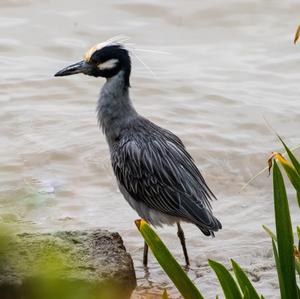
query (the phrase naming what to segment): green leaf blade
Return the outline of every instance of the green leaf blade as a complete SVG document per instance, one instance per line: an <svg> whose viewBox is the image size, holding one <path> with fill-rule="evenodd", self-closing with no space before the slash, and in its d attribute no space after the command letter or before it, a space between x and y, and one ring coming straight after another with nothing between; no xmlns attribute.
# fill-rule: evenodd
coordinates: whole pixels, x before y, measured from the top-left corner
<svg viewBox="0 0 300 299"><path fill-rule="evenodd" d="M272 230L267 227L268 226L262 225L263 229L267 232L272 239L277 242L277 238L275 234L271 231Z"/></svg>
<svg viewBox="0 0 300 299"><path fill-rule="evenodd" d="M169 299L169 297L166 289L165 288L162 296L162 299Z"/></svg>
<svg viewBox="0 0 300 299"><path fill-rule="evenodd" d="M295 167L290 166L287 164L282 164L283 167L286 172L287 175L291 183L294 187L297 193L297 198L299 202L300 185L300 177L299 175L294 168Z"/></svg>
<svg viewBox="0 0 300 299"><path fill-rule="evenodd" d="M166 273L173 282L182 296L186 299L205 299L200 292L193 283L178 263L162 241L153 229L143 220L138 220L135 222L140 232L143 237L157 260Z"/></svg>
<svg viewBox="0 0 300 299"><path fill-rule="evenodd" d="M278 250L278 257L279 267L281 272L282 278L282 286L284 289L284 298L282 295L282 299L298 298L298 293L297 289L295 272L294 243L293 234L290 215L286 192L284 183L282 175L276 161L274 161L273 174L274 203L275 213L276 227L276 231Z"/></svg>
<svg viewBox="0 0 300 299"><path fill-rule="evenodd" d="M284 285L282 276L280 264L278 254L277 248L274 240L272 238L272 246L274 255L275 263L276 265L278 278L280 290L281 296L282 299L285 298L286 298Z"/></svg>
<svg viewBox="0 0 300 299"><path fill-rule="evenodd" d="M260 296L259 296L251 282L245 273L239 265L238 263L237 263L233 260L231 260L232 266L233 266L233 270L238 281L240 287L243 292L244 296L244 297L254 299L260 299Z"/></svg>
<svg viewBox="0 0 300 299"><path fill-rule="evenodd" d="M230 273L229 272L223 265L215 261L211 260L209 260L209 264L213 269L216 274L224 293L226 299L242 299L242 297L241 293L237 284Z"/></svg>
<svg viewBox="0 0 300 299"><path fill-rule="evenodd" d="M277 135L279 139L283 145L295 169L300 176L300 164L299 162L287 145L285 143L282 138L278 135Z"/></svg>

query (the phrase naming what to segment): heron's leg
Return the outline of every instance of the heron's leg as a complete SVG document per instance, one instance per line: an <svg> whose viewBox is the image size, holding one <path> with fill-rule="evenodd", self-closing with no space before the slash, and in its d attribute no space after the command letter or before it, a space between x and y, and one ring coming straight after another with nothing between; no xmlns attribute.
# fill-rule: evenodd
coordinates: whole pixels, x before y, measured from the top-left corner
<svg viewBox="0 0 300 299"><path fill-rule="evenodd" d="M144 247L143 256L143 265L146 266L147 266L148 260L148 245L145 241L144 243Z"/></svg>
<svg viewBox="0 0 300 299"><path fill-rule="evenodd" d="M186 265L189 266L190 264L188 255L186 247L185 238L183 230L179 222L177 222L178 231L177 234L180 240L182 247L185 259Z"/></svg>

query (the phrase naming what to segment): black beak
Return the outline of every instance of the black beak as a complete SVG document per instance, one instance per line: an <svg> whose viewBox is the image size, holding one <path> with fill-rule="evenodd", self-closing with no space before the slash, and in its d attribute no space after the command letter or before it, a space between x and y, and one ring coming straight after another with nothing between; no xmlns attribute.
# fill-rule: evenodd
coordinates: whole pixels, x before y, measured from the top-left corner
<svg viewBox="0 0 300 299"><path fill-rule="evenodd" d="M81 73L88 74L91 69L92 68L90 64L83 60L83 61L78 62L67 67L57 72L54 76L56 77L61 76L66 76Z"/></svg>

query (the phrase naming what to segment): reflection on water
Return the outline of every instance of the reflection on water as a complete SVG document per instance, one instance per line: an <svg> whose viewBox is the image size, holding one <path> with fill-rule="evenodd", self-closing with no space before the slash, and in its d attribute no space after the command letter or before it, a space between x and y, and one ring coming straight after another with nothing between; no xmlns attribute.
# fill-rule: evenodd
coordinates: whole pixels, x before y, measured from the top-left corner
<svg viewBox="0 0 300 299"><path fill-rule="evenodd" d="M136 48L164 51L171 54L157 54L141 51L137 53L155 74L155 78L134 56L131 95L138 110L144 115L180 136L220 200L213 203L216 216L221 219L224 229L213 239L204 238L195 226L184 225L192 264L189 274L208 298L213 298L216 291L221 292L207 263L207 257L226 262L231 256L247 269L259 290L269 298L279 296L269 240L260 224L273 225L273 209L270 191L271 180L265 175L261 176L243 192L239 193L241 186L264 166L270 151L280 149L274 136L265 125L264 116L292 146L300 142L298 126L300 117L299 90L299 48L292 44L293 34L299 21L298 13L300 5L295 1L229 0L225 5L221 0L205 1L103 1L89 0L82 2L69 1L4 0L0 4L0 59L1 63L0 84L1 118L0 135L0 188L1 220L8 223L20 224L24 230L45 231L94 227L110 228L121 233L134 259L139 283L136 299L148 289L151 294L160 293L166 285L175 299L178 295L155 261L151 258L148 272L144 271L141 261L143 244L132 221L137 217L119 193L111 169L105 140L98 128L95 115L95 103L102 80L81 76L59 79L53 78L53 74L62 67L78 60L89 46L119 34L129 35ZM159 231L178 259L184 263L174 226Z"/></svg>

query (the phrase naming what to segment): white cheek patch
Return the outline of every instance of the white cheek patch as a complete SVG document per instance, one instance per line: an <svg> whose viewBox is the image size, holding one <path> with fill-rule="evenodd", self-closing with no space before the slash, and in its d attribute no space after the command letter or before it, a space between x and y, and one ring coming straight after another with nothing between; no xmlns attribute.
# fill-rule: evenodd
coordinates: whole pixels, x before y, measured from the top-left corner
<svg viewBox="0 0 300 299"><path fill-rule="evenodd" d="M104 62L99 64L98 67L101 70L106 70L111 69L115 67L119 61L118 59L111 59L109 60L108 60Z"/></svg>

